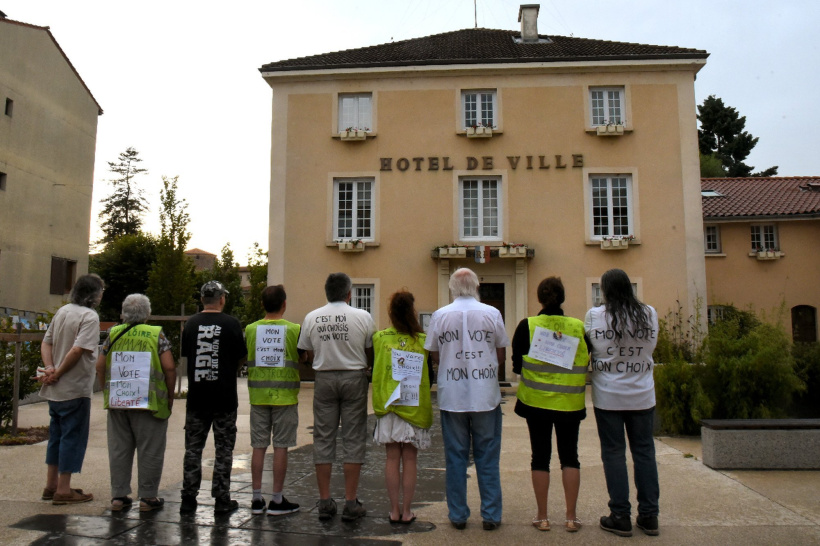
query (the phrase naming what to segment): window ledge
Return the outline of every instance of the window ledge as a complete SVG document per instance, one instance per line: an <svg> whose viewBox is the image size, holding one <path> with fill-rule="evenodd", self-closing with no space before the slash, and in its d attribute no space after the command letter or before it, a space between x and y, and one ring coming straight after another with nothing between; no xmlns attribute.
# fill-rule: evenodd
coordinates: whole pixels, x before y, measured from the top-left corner
<svg viewBox="0 0 820 546"><path fill-rule="evenodd" d="M597 136L606 137L622 136L633 131L632 127L621 125L608 125L606 126L597 126L587 127L586 132L590 133Z"/></svg>
<svg viewBox="0 0 820 546"><path fill-rule="evenodd" d="M620 245L616 248L628 248L629 246L638 245L642 244L639 239L632 239L630 240L618 240L619 243L623 242L627 244L622 247ZM588 240L584 243L588 246L594 246L604 248L603 245L604 241L601 239L594 239L592 240ZM613 243L614 241L608 241ZM612 247L608 247L608 249Z"/></svg>
<svg viewBox="0 0 820 546"><path fill-rule="evenodd" d="M335 140L348 141L363 141L368 139L372 139L376 138L376 134L372 132L358 131L342 131L339 133L335 133L330 136Z"/></svg>
<svg viewBox="0 0 820 546"><path fill-rule="evenodd" d="M728 255L725 253L719 252L721 253L713 252L706 252L704 256L708 258L711 257L725 257Z"/></svg>
<svg viewBox="0 0 820 546"><path fill-rule="evenodd" d="M451 259L474 258L476 253L475 247L489 247L489 257L494 259L497 258L511 258L530 259L534 258L535 250L531 247L525 245L513 247L499 245L496 241L495 245L482 245L480 244L455 247L433 248L431 252L431 258L436 259Z"/></svg>
<svg viewBox="0 0 820 546"><path fill-rule="evenodd" d="M491 138L494 136L499 136L504 133L502 130L495 128L483 128L468 128L457 132L457 136L465 136L468 138Z"/></svg>
<svg viewBox="0 0 820 546"><path fill-rule="evenodd" d="M759 261L768 261L777 260L785 256L785 253L781 251L763 251L759 252L750 252L748 257L755 257Z"/></svg>

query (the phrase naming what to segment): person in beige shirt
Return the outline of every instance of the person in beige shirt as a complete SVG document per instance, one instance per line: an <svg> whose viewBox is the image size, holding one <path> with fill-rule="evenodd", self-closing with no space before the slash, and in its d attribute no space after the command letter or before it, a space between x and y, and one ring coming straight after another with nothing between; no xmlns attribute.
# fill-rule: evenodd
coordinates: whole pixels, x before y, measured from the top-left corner
<svg viewBox="0 0 820 546"><path fill-rule="evenodd" d="M71 487L71 475L81 471L89 435L91 400L99 341L99 316L94 309L99 305L104 289L104 281L94 273L79 277L70 294L70 303L59 309L52 320L41 345L41 354L45 371L38 379L43 384L39 395L48 401L50 418L49 439L46 454L47 482L42 494L42 500L51 500L54 505L74 504L93 500L93 495Z"/></svg>

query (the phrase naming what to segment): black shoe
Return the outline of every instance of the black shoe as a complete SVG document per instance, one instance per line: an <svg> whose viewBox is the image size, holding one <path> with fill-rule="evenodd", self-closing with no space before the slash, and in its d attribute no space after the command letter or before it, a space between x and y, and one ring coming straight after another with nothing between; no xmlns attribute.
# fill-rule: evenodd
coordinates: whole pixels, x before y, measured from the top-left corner
<svg viewBox="0 0 820 546"><path fill-rule="evenodd" d="M337 506L335 501L332 498L323 500L321 498L317 503L317 509L319 520L324 521L330 520L334 517L337 512Z"/></svg>
<svg viewBox="0 0 820 546"><path fill-rule="evenodd" d="M217 499L215 504L214 511L215 514L226 514L234 511L239 508L238 502L229 498L225 499Z"/></svg>
<svg viewBox="0 0 820 546"><path fill-rule="evenodd" d="M500 526L500 522L483 521L482 526L484 531L485 530L489 531L496 530Z"/></svg>
<svg viewBox="0 0 820 546"><path fill-rule="evenodd" d="M653 536L659 536L658 524L658 520L657 516L646 516L638 515L636 519L636 526L643 531L646 535Z"/></svg>
<svg viewBox="0 0 820 546"><path fill-rule="evenodd" d="M186 496L183 495L179 511L184 514L196 512L198 503L196 497Z"/></svg>
<svg viewBox="0 0 820 546"><path fill-rule="evenodd" d="M283 515L299 511L300 505L295 503L289 502L283 495L281 503L275 503L272 499L270 502L267 511L268 515Z"/></svg>
<svg viewBox="0 0 820 546"><path fill-rule="evenodd" d="M619 536L628 537L632 537L632 525L629 516L622 516L612 513L608 516L601 517L600 524L601 529L615 534Z"/></svg>
<svg viewBox="0 0 820 546"><path fill-rule="evenodd" d="M266 513L265 505L266 505L264 498L252 499L251 511L252 509L252 514L257 515Z"/></svg>
<svg viewBox="0 0 820 546"><path fill-rule="evenodd" d="M466 528L467 524L466 522L457 522L451 521L451 524L455 529L459 530L463 530Z"/></svg>

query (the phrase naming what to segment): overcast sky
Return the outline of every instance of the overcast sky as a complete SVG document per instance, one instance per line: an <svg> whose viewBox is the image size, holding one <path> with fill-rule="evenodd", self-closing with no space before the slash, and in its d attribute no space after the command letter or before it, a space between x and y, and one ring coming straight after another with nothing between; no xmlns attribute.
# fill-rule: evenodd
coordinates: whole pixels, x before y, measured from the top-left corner
<svg viewBox="0 0 820 546"><path fill-rule="evenodd" d="M189 201L191 245L216 253L229 242L241 264L246 262L247 251L254 241L267 248L270 159L270 90L257 69L268 62L425 36L475 26L473 0L335 0L199 2L143 0L134 3L117 0L0 0L0 9L11 19L49 28L104 110L98 125L91 239L98 238L98 201L110 193L108 164L129 146L137 149L149 173L139 179L152 207L144 222L148 231L159 232L158 199L162 176L179 176L179 193ZM780 176L820 175L817 149L820 38L820 3L816 0L619 0L541 0L538 33L703 49L711 53L695 84L697 103L714 93L747 118L746 129L761 140L746 162L759 170L778 164ZM477 0L478 27L518 30L519 0Z"/></svg>

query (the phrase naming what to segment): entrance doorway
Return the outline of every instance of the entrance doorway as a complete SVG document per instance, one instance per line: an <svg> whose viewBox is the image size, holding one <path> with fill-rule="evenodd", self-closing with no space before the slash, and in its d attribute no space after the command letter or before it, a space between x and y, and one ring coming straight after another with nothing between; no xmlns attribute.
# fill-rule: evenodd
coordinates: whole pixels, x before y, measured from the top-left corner
<svg viewBox="0 0 820 546"><path fill-rule="evenodd" d="M481 302L491 306L499 310L505 321L505 285L502 283L481 283L479 286L479 294ZM498 366L499 382L506 381L506 366L502 363Z"/></svg>

